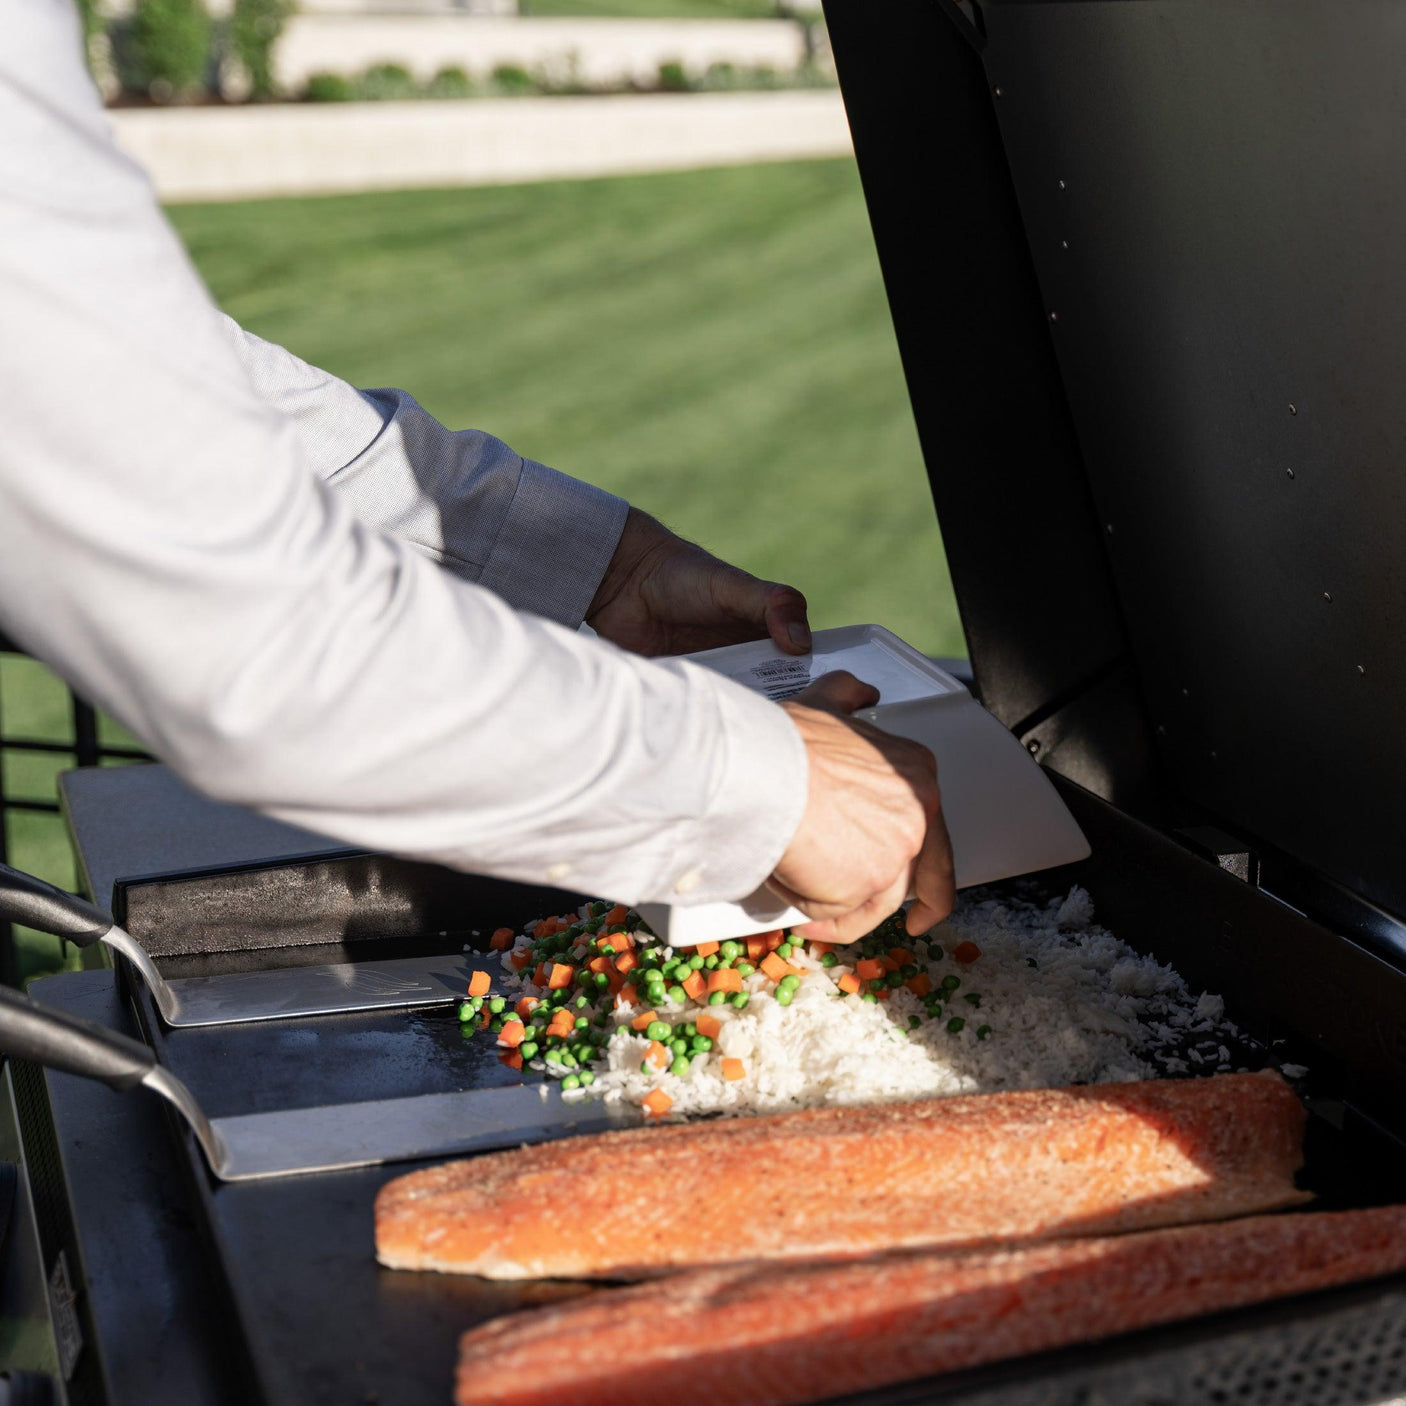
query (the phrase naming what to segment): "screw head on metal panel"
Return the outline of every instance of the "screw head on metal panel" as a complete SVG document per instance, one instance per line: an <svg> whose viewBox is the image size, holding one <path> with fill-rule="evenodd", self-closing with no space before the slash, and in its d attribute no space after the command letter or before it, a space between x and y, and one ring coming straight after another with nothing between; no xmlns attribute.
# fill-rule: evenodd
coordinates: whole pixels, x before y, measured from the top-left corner
<svg viewBox="0 0 1406 1406"><path fill-rule="evenodd" d="M1286 471L1287 477L1292 480L1296 477L1294 468L1287 468Z"/></svg>
<svg viewBox="0 0 1406 1406"><path fill-rule="evenodd" d="M1359 676L1365 676L1365 667L1360 664L1356 666L1357 672Z"/></svg>
<svg viewBox="0 0 1406 1406"><path fill-rule="evenodd" d="M1051 310L1049 314L1049 320L1053 323L1057 323L1059 320L1059 312Z"/></svg>
<svg viewBox="0 0 1406 1406"><path fill-rule="evenodd" d="M999 99L1003 97L1003 89L999 84L993 87L993 94L995 98Z"/></svg>
<svg viewBox="0 0 1406 1406"><path fill-rule="evenodd" d="M1066 190L1067 188L1065 180L1061 179L1058 182L1058 189L1062 191Z"/></svg>
<svg viewBox="0 0 1406 1406"><path fill-rule="evenodd" d="M1060 245L1061 249L1068 250L1070 246L1068 240L1061 240Z"/></svg>
<svg viewBox="0 0 1406 1406"><path fill-rule="evenodd" d="M1332 603L1333 598L1330 592L1324 591L1322 594L1322 599L1328 603Z"/></svg>
<svg viewBox="0 0 1406 1406"><path fill-rule="evenodd" d="M1037 739L1032 739L1026 744L1029 752L1033 755L1038 755L1041 749L1041 742Z"/></svg>
<svg viewBox="0 0 1406 1406"><path fill-rule="evenodd" d="M1291 402L1288 407L1289 414L1292 416L1296 416L1298 412L1297 406Z"/></svg>

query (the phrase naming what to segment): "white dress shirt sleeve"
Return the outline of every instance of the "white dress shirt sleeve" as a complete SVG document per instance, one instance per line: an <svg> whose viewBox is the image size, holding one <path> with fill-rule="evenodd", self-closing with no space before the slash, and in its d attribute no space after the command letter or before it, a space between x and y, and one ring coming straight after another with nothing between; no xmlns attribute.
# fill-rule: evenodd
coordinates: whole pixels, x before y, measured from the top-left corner
<svg viewBox="0 0 1406 1406"><path fill-rule="evenodd" d="M293 421L306 462L370 525L402 538L463 578L487 586L512 605L574 628L580 624L614 551L626 518L627 504L618 497L520 456L501 441L479 430L450 431L402 390L360 390L249 332L226 316L222 323L258 394Z"/></svg>
<svg viewBox="0 0 1406 1406"><path fill-rule="evenodd" d="M198 788L349 842L513 878L560 883L621 900L708 901L747 893L776 865L805 808L806 753L783 710L696 666L639 659L511 606L496 592L500 538L513 533L501 569L530 553L539 513L535 474L520 464L510 496L489 479L483 510L498 517L496 540L445 570L425 552L455 551L459 535L377 531L318 473L296 418L265 400L137 168L118 153L80 59L76 15L69 0L6 0L0 69L0 627L124 723Z"/></svg>

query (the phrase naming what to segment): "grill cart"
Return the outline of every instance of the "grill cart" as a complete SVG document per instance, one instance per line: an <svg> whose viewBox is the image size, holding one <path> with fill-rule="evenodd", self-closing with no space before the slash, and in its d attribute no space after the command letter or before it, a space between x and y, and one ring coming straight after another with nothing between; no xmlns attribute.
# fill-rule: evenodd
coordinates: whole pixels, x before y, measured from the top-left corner
<svg viewBox="0 0 1406 1406"><path fill-rule="evenodd" d="M1376 0L828 0L827 17L909 384L983 702L1049 771L1093 846L1090 859L1046 877L1051 888L1083 883L1108 927L1225 1000L1237 1025L1309 1071L1308 1182L1326 1208L1406 1199L1406 557L1406 84L1406 6ZM0 1156L23 1167L10 1184L4 1287L11 1356L74 1406L447 1402L457 1335L476 1322L574 1289L379 1270L372 1257L371 1201L405 1163L242 1182L218 1182L187 1125L160 1102L11 1061ZM565 901L558 895L342 852L193 799L159 768L68 778L67 801L92 888L171 980L442 956ZM1388 1279L876 1393L867 1400L981 1403L1378 1403L1406 1394L1406 1282ZM177 1027L163 1021L148 987L120 964L40 982L36 998L139 1039L215 1119L476 1090L486 1095L519 1077L461 1039L451 1006L348 1010L254 1024ZM233 866L191 852L218 830Z"/></svg>

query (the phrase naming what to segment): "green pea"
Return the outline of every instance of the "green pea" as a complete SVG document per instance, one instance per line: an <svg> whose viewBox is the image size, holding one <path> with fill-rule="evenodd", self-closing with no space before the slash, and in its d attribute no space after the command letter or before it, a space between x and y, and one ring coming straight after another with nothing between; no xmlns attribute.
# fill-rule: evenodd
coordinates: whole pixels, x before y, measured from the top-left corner
<svg viewBox="0 0 1406 1406"><path fill-rule="evenodd" d="M789 1006L793 998L793 993L790 989L778 988L775 994L776 1003L782 1006Z"/></svg>
<svg viewBox="0 0 1406 1406"><path fill-rule="evenodd" d="M475 1012L480 1011L484 1003L484 998L480 996L474 996L469 999L469 1004Z"/></svg>
<svg viewBox="0 0 1406 1406"><path fill-rule="evenodd" d="M928 949L931 960L943 960L945 956L944 949L938 944L930 943Z"/></svg>
<svg viewBox="0 0 1406 1406"><path fill-rule="evenodd" d="M982 999L980 993L970 992L965 995L963 999L968 1003L975 1007L979 1007Z"/></svg>
<svg viewBox="0 0 1406 1406"><path fill-rule="evenodd" d="M681 986L677 985L672 985L668 987L667 996L670 1002L676 1004L683 1004L687 998L687 994Z"/></svg>
<svg viewBox="0 0 1406 1406"><path fill-rule="evenodd" d="M700 1034L693 1037L690 1042L693 1053L705 1053L709 1051L713 1048L713 1040L709 1037Z"/></svg>
<svg viewBox="0 0 1406 1406"><path fill-rule="evenodd" d="M686 1055L680 1054L672 1062L669 1067L669 1071L672 1075L681 1076L686 1075L690 1067L690 1061Z"/></svg>
<svg viewBox="0 0 1406 1406"><path fill-rule="evenodd" d="M578 1065L578 1061L575 1055L571 1053L570 1048L561 1053L559 1062L564 1066L575 1069Z"/></svg>
<svg viewBox="0 0 1406 1406"><path fill-rule="evenodd" d="M701 955L694 953L688 958L688 966L693 970L700 970L704 968L705 962L705 958Z"/></svg>
<svg viewBox="0 0 1406 1406"><path fill-rule="evenodd" d="M916 1016L910 1016L908 1020L908 1025L909 1029L918 1029L921 1023L920 1017Z"/></svg>
<svg viewBox="0 0 1406 1406"><path fill-rule="evenodd" d="M919 973L919 967L915 964L906 964L899 969L904 980L908 980L916 977Z"/></svg>
<svg viewBox="0 0 1406 1406"><path fill-rule="evenodd" d="M862 1000L868 1003L877 1004L877 997L871 992L865 992L862 997Z"/></svg>
<svg viewBox="0 0 1406 1406"><path fill-rule="evenodd" d="M597 915L580 925L584 931L594 934L598 932L604 924L602 916Z"/></svg>
<svg viewBox="0 0 1406 1406"><path fill-rule="evenodd" d="M689 1022L682 1025L682 1034L690 1039L698 1034L696 1023Z"/></svg>
<svg viewBox="0 0 1406 1406"><path fill-rule="evenodd" d="M949 974L943 978L941 985L943 990L950 991L954 991L961 985L960 978L953 974Z"/></svg>
<svg viewBox="0 0 1406 1406"><path fill-rule="evenodd" d="M644 1032L648 1039L662 1042L670 1037L671 1027L665 1022L656 1020L649 1023Z"/></svg>
<svg viewBox="0 0 1406 1406"><path fill-rule="evenodd" d="M537 1056L538 1050L538 1044L534 1041L524 1041L519 1047L519 1051L524 1061L529 1061Z"/></svg>
<svg viewBox="0 0 1406 1406"><path fill-rule="evenodd" d="M598 949L601 955L613 957L616 951L615 947L610 942L603 942L598 944Z"/></svg>
<svg viewBox="0 0 1406 1406"><path fill-rule="evenodd" d="M781 979L778 985L780 989L794 991L800 984L800 978L793 974L789 974Z"/></svg>
<svg viewBox="0 0 1406 1406"><path fill-rule="evenodd" d="M669 1042L669 1050L676 1056L689 1054L690 1043L687 1039L679 1038Z"/></svg>
<svg viewBox="0 0 1406 1406"><path fill-rule="evenodd" d="M987 1038L992 1032L992 1028L988 1025L982 1025L977 1028L976 1035L979 1040Z"/></svg>
<svg viewBox="0 0 1406 1406"><path fill-rule="evenodd" d="M946 1029L951 1033L958 1033L964 1028L965 1022L962 1017L953 1017L947 1022Z"/></svg>
<svg viewBox="0 0 1406 1406"><path fill-rule="evenodd" d="M605 989L609 984L609 978L607 973L603 972L592 973L593 983L598 989Z"/></svg>
<svg viewBox="0 0 1406 1406"><path fill-rule="evenodd" d="M905 979L902 974L901 970L889 973L885 979L887 986L891 989L897 989L903 985Z"/></svg>
<svg viewBox="0 0 1406 1406"><path fill-rule="evenodd" d="M833 952L822 955L821 960L821 965L825 968L832 968L838 964L838 959Z"/></svg>
<svg viewBox="0 0 1406 1406"><path fill-rule="evenodd" d="M793 950L792 944L788 942L783 942L776 950L778 956L783 960L789 959L792 954Z"/></svg>
<svg viewBox="0 0 1406 1406"><path fill-rule="evenodd" d="M666 979L672 979L676 974L680 964L678 960L672 959L664 963L661 969L662 976Z"/></svg>
<svg viewBox="0 0 1406 1406"><path fill-rule="evenodd" d="M588 915L592 917L603 916L608 910L608 904L601 900L590 901L586 906Z"/></svg>
<svg viewBox="0 0 1406 1406"><path fill-rule="evenodd" d="M461 1022L469 1022L476 1018L477 1013L472 1005L469 1001L465 1001L458 1007L458 1017Z"/></svg>
<svg viewBox="0 0 1406 1406"><path fill-rule="evenodd" d="M496 1014L502 1013L506 1008L507 1003L504 997L492 997L488 1003L488 1007L491 1013Z"/></svg>
<svg viewBox="0 0 1406 1406"><path fill-rule="evenodd" d="M746 949L744 945L734 940L727 940L720 945L720 954L725 959L734 960L743 955Z"/></svg>
<svg viewBox="0 0 1406 1406"><path fill-rule="evenodd" d="M884 978L873 978L868 983L868 989L873 993L885 988L886 983Z"/></svg>
<svg viewBox="0 0 1406 1406"><path fill-rule="evenodd" d="M582 1087L589 1086L595 1082L595 1074L589 1070L585 1070L580 1073L579 1078L579 1082Z"/></svg>
<svg viewBox="0 0 1406 1406"><path fill-rule="evenodd" d="M749 962L743 961L739 961L736 965L736 969L740 976L745 978L755 973L756 967Z"/></svg>
<svg viewBox="0 0 1406 1406"><path fill-rule="evenodd" d="M710 954L703 962L702 966L709 970L717 969L720 965L720 958L715 954Z"/></svg>
<svg viewBox="0 0 1406 1406"><path fill-rule="evenodd" d="M733 994L730 998L730 1002L733 1007L740 1010L746 1008L750 1000L750 993L746 992L739 992Z"/></svg>
<svg viewBox="0 0 1406 1406"><path fill-rule="evenodd" d="M581 1010L588 1008L591 1004L590 998L583 994L577 996L573 1003L576 1009Z"/></svg>
<svg viewBox="0 0 1406 1406"><path fill-rule="evenodd" d="M722 991L711 992L708 998L708 1005L719 1005L724 1003L727 999L727 993Z"/></svg>
<svg viewBox="0 0 1406 1406"><path fill-rule="evenodd" d="M562 1052L556 1048L549 1047L546 1051L544 1056L545 1062L550 1064L559 1063L562 1057Z"/></svg>
<svg viewBox="0 0 1406 1406"><path fill-rule="evenodd" d="M561 1090L566 1091L576 1089L580 1086L580 1079L576 1074L571 1074L564 1077L561 1081Z"/></svg>
<svg viewBox="0 0 1406 1406"><path fill-rule="evenodd" d="M576 1018L574 1025L577 1030L586 1029L589 1025L589 1018L583 1015Z"/></svg>

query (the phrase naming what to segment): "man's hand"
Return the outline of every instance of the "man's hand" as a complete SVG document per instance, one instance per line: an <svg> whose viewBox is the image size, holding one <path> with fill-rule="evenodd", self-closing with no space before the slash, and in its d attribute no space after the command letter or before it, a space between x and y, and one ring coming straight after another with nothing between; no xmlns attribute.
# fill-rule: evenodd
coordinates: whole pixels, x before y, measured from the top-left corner
<svg viewBox="0 0 1406 1406"><path fill-rule="evenodd" d="M788 653L803 654L812 647L805 597L792 587L760 580L680 538L647 515L631 507L619 545L587 613L585 621L603 637L633 652L650 656L685 653L767 637Z"/></svg>
<svg viewBox="0 0 1406 1406"><path fill-rule="evenodd" d="M845 672L827 674L793 700L783 704L801 733L809 759L809 794L802 822L767 885L817 920L800 930L815 941L848 942L864 936L915 892L918 898L907 917L907 931L915 936L945 918L953 907L955 892L951 847L941 812L935 760L929 749L845 716L878 701L879 692Z"/></svg>

